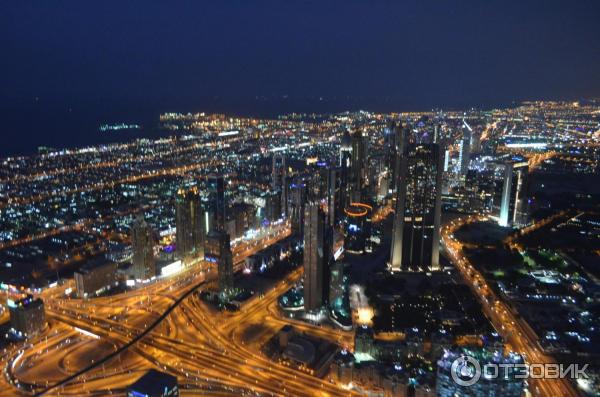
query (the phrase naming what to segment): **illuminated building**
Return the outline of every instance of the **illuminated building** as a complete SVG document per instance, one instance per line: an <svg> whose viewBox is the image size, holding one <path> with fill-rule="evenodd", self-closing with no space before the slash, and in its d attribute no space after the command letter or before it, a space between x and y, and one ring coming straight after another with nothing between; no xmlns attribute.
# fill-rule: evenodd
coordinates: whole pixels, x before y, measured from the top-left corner
<svg viewBox="0 0 600 397"><path fill-rule="evenodd" d="M514 225L520 226L526 224L528 220L528 206L526 194L527 188L528 162L513 163L509 162L504 165L502 192L498 225L506 227L511 227Z"/></svg>
<svg viewBox="0 0 600 397"><path fill-rule="evenodd" d="M345 250L351 253L364 254L370 250L371 226L371 219L373 207L367 204L361 203L351 203L344 211L345 219L344 217Z"/></svg>
<svg viewBox="0 0 600 397"><path fill-rule="evenodd" d="M205 250L205 259L210 262L217 263L219 292L222 293L227 293L231 291L234 285L233 280L233 259L230 244L230 238L228 234L217 231L211 231L207 236Z"/></svg>
<svg viewBox="0 0 600 397"><path fill-rule="evenodd" d="M264 217L270 222L274 222L281 218L282 214L282 206L281 191L269 191L264 194L265 202Z"/></svg>
<svg viewBox="0 0 600 397"><path fill-rule="evenodd" d="M212 219L212 223L209 230L224 231L225 227L226 212L225 191L225 183L223 175L217 175L213 174L208 177L209 205L209 211Z"/></svg>
<svg viewBox="0 0 600 397"><path fill-rule="evenodd" d="M177 251L180 258L184 259L191 255L203 255L204 233L204 215L201 207L199 194L196 189L185 190L181 189L177 192L176 199L176 233Z"/></svg>
<svg viewBox="0 0 600 397"><path fill-rule="evenodd" d="M328 371L339 349L337 345L326 339L319 338L295 329L292 325L286 324L266 343L265 350L267 356L299 371L305 372L315 376L315 379L324 377Z"/></svg>
<svg viewBox="0 0 600 397"><path fill-rule="evenodd" d="M479 131L474 131L471 136L471 141L470 143L471 147L471 151L474 153L479 153L481 150L481 132Z"/></svg>
<svg viewBox="0 0 600 397"><path fill-rule="evenodd" d="M346 264L341 261L337 261L332 264L331 269L330 283L329 296L329 303L330 307L341 307L343 303L344 298L344 294L347 287L347 277L345 271Z"/></svg>
<svg viewBox="0 0 600 397"><path fill-rule="evenodd" d="M304 257L303 261L304 269L304 307L306 311L314 310L320 308L323 303L323 274L326 263L326 259L324 239L324 216L321 210L319 201L311 198L305 205L304 216Z"/></svg>
<svg viewBox="0 0 600 397"><path fill-rule="evenodd" d="M179 397L179 391L177 377L154 369L150 369L135 382L126 388L127 397Z"/></svg>
<svg viewBox="0 0 600 397"><path fill-rule="evenodd" d="M156 275L156 270L154 254L154 234L152 229L142 216L144 215L139 215L135 220L131 229L131 236L133 252L133 259L132 274L134 279L141 280L150 279Z"/></svg>
<svg viewBox="0 0 600 397"><path fill-rule="evenodd" d="M116 283L117 263L100 257L99 259L88 262L74 273L75 284L78 297L83 298L87 297L91 295L96 295L110 288Z"/></svg>
<svg viewBox="0 0 600 397"><path fill-rule="evenodd" d="M364 138L361 133L357 131L351 136L352 148L351 155L349 181L348 181L350 197L352 201L360 201L361 197L362 189L364 186L365 181L366 153L366 146Z"/></svg>
<svg viewBox="0 0 600 397"><path fill-rule="evenodd" d="M346 269L347 269L347 264L342 261L334 261L336 260L330 262L329 271L329 278L328 303L330 319L339 327L346 330L351 330L353 325L352 322L352 317L349 300L349 281Z"/></svg>
<svg viewBox="0 0 600 397"><path fill-rule="evenodd" d="M271 179L272 187L273 191L280 193L280 197L281 205L279 206L281 213L276 215L278 216L274 219L279 219L280 215L287 216L287 196L288 194L287 179L286 156L282 155L274 155L272 159L272 175Z"/></svg>
<svg viewBox="0 0 600 397"><path fill-rule="evenodd" d="M384 131L385 164L385 168L390 179L388 189L394 191L392 190L396 188L393 185L394 178L396 171L397 154L396 147L397 138L396 137L400 126L395 121L390 121ZM379 192L378 195L384 197L388 195L390 191L386 190L384 195L380 194L384 192Z"/></svg>
<svg viewBox="0 0 600 397"><path fill-rule="evenodd" d="M306 186L302 180L298 178L290 187L290 201L289 216L291 219L291 223L292 231L301 235L303 234L304 224L304 208L307 192Z"/></svg>
<svg viewBox="0 0 600 397"><path fill-rule="evenodd" d="M404 271L431 271L439 269L439 240L441 213L441 183L442 169L441 158L438 144L412 143L405 146L402 153L394 220L390 262L390 267L393 272Z"/></svg>
<svg viewBox="0 0 600 397"><path fill-rule="evenodd" d="M29 337L38 333L44 328L46 321L45 317L44 302L39 298L35 298L31 295L26 295L28 296L15 301L7 298L7 305L9 309L11 326L16 335L20 337Z"/></svg>
<svg viewBox="0 0 600 397"><path fill-rule="evenodd" d="M353 355L346 350L342 350L335 358L332 364L331 369L331 377L335 382L349 387L353 380L353 369L355 360Z"/></svg>
<svg viewBox="0 0 600 397"><path fill-rule="evenodd" d="M470 156L471 134L471 129L469 125L463 120L463 136L461 142L459 154L459 176L466 176L469 166Z"/></svg>
<svg viewBox="0 0 600 397"><path fill-rule="evenodd" d="M348 130L345 130L340 145L339 161L340 169L340 182L341 194L342 202L339 204L343 207L348 200L351 164L352 158L352 138L351 138Z"/></svg>
<svg viewBox="0 0 600 397"><path fill-rule="evenodd" d="M327 190L326 194L327 198L327 206L328 212L327 216L329 225L332 226L336 225L341 217L342 192L341 181L341 168L331 168L327 170Z"/></svg>
<svg viewBox="0 0 600 397"><path fill-rule="evenodd" d="M458 154L459 175L463 176L467 175L467 171L469 170L469 162L471 155L471 137L467 128L463 128L463 137L460 143L460 150Z"/></svg>
<svg viewBox="0 0 600 397"><path fill-rule="evenodd" d="M444 172L448 172L450 161L450 151L446 149L444 153L444 161L443 170Z"/></svg>

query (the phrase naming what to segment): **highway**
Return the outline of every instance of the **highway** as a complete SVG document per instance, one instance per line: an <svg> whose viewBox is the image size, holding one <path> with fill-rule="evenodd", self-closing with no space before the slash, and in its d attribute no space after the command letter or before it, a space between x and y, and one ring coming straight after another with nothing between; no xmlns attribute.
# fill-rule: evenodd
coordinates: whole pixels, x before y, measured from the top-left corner
<svg viewBox="0 0 600 397"><path fill-rule="evenodd" d="M85 300L65 298L64 292L73 282L42 292L51 326L39 339L19 349L7 353L2 361L5 365L4 390L0 395L102 395L122 392L136 375L146 368L155 367L176 375L184 391L195 394L227 395L318 396L346 396L355 394L326 381L271 361L262 355L255 344L247 345L239 338L239 330L264 319L270 330L276 330L287 322L279 318L274 306L278 296L297 282L302 275L302 270L298 268L261 297L256 296L237 313L217 312L207 307L194 292L207 287L216 279L216 271L205 262L201 262L173 277L161 279L130 291L116 295ZM236 263L239 268L247 256L288 236L290 226L283 224L252 241L242 242L233 248ZM351 334L301 323L298 327L319 336L350 344ZM53 336L45 343L41 343L51 332Z"/></svg>
<svg viewBox="0 0 600 397"><path fill-rule="evenodd" d="M510 345L514 351L522 355L527 363L556 363L553 358L543 353L528 325L522 318L517 318L510 309L508 304L502 301L488 285L481 273L468 261L463 251L463 244L454 237L454 232L468 223L483 221L487 218L480 216L468 216L453 221L442 228L442 241L453 263L459 271L465 281L471 288L480 301L484 312L499 333ZM578 397L578 393L568 379L538 379L528 380L533 396L557 397L555 396Z"/></svg>

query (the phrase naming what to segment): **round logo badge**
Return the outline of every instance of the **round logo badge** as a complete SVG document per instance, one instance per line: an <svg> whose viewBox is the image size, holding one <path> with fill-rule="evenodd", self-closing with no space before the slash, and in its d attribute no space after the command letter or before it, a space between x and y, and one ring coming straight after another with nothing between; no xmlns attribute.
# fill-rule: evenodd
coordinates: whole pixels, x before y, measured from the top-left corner
<svg viewBox="0 0 600 397"><path fill-rule="evenodd" d="M470 386L478 382L481 376L481 368L479 362L473 357L465 355L454 360L450 368L451 376L455 383L461 386Z"/></svg>

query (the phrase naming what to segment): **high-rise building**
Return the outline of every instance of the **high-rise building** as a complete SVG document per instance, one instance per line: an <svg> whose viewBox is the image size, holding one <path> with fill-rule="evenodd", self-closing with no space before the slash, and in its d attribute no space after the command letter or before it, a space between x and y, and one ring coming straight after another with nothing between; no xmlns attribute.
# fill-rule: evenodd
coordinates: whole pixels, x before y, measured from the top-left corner
<svg viewBox="0 0 600 397"><path fill-rule="evenodd" d="M304 222L304 207L307 195L307 189L303 180L299 178L290 185L290 202L289 213L291 220L291 224L292 232L301 235L303 234Z"/></svg>
<svg viewBox="0 0 600 397"><path fill-rule="evenodd" d="M323 276L326 257L324 243L324 216L318 200L312 197L305 203L304 216L304 257L303 261L304 269L304 307L306 311L314 310L320 308L323 303Z"/></svg>
<svg viewBox="0 0 600 397"><path fill-rule="evenodd" d="M9 309L11 326L15 333L21 337L29 337L38 333L44 328L46 322L45 317L45 313L43 301L39 298L35 298L31 295L27 295L26 297L13 301L11 298L7 299L7 305Z"/></svg>
<svg viewBox="0 0 600 397"><path fill-rule="evenodd" d="M442 164L438 145L429 143L412 143L403 145L398 183L397 197L394 220L390 264L391 271L433 271L439 269L439 238L441 214L441 188Z"/></svg>
<svg viewBox="0 0 600 397"><path fill-rule="evenodd" d="M520 226L527 224L528 220L528 201L526 196L528 175L528 164L526 161L517 163L509 162L504 164L503 182L499 218L498 224L505 227Z"/></svg>
<svg viewBox="0 0 600 397"><path fill-rule="evenodd" d="M341 191L340 194L341 200L340 205L344 208L346 204L350 202L349 197L350 170L351 166L352 150L352 140L348 130L345 130L340 145L339 163L340 171L340 187Z"/></svg>
<svg viewBox="0 0 600 397"><path fill-rule="evenodd" d="M177 250L179 257L183 259L191 255L203 257L204 246L204 214L201 206L200 197L196 188L187 190L181 189L177 192L176 201L176 234Z"/></svg>
<svg viewBox="0 0 600 397"><path fill-rule="evenodd" d="M448 172L450 161L450 152L447 148L444 152L444 161L443 170L444 172Z"/></svg>
<svg viewBox="0 0 600 397"><path fill-rule="evenodd" d="M434 143L439 143L441 139L440 132L440 127L439 123L436 122L434 125L433 142Z"/></svg>
<svg viewBox="0 0 600 397"><path fill-rule="evenodd" d="M481 152L481 140L482 132L479 130L477 130L472 132L471 136L471 140L470 144L472 153L477 153Z"/></svg>
<svg viewBox="0 0 600 397"><path fill-rule="evenodd" d="M143 217L143 215L136 216L136 218L132 226L131 233L133 256L133 264L132 269L133 277L138 280L144 280L152 278L156 275L156 269L154 255L154 234L152 229Z"/></svg>
<svg viewBox="0 0 600 397"><path fill-rule="evenodd" d="M366 145L365 140L361 132L357 131L351 137L352 145L349 180L349 192L351 201L361 201L361 194L365 182L366 152Z"/></svg>
<svg viewBox="0 0 600 397"><path fill-rule="evenodd" d="M234 272L233 267L233 258L230 245L230 236L223 232L212 230L207 236L205 250L205 258L210 262L217 263L219 292L222 293L228 293L234 288L233 276Z"/></svg>
<svg viewBox="0 0 600 397"><path fill-rule="evenodd" d="M465 177L468 171L470 159L471 132L470 128L463 119L463 134L460 147L459 154L459 175Z"/></svg>
<svg viewBox="0 0 600 397"><path fill-rule="evenodd" d="M371 252L371 244L370 244L372 228L372 215L373 207L364 203L352 203L344 209L344 218L343 227L345 236L344 243L345 250L350 253L357 254L363 254L367 252Z"/></svg>
<svg viewBox="0 0 600 397"><path fill-rule="evenodd" d="M287 216L288 204L288 195L287 176L286 157L282 154L275 154L272 159L272 176L271 180L272 184L272 190L276 192L280 192L280 199L281 203L280 207L281 213L280 215ZM279 215L276 217L279 218Z"/></svg>
<svg viewBox="0 0 600 397"><path fill-rule="evenodd" d="M281 206L282 202L281 195L281 191L269 191L264 194L265 204L264 218L271 222L276 221L281 218L282 214Z"/></svg>
<svg viewBox="0 0 600 397"><path fill-rule="evenodd" d="M396 192L399 179L401 157L404 145L407 138L408 132L407 128L402 126L402 124L399 120L398 122L394 124L393 133L394 138L393 141L394 146L393 149L393 157L390 161L391 174L390 189L392 192Z"/></svg>
<svg viewBox="0 0 600 397"><path fill-rule="evenodd" d="M341 169L338 167L327 169L327 206L328 210L327 219L329 225L334 226L340 221L343 207L341 207L342 199L341 174Z"/></svg>
<svg viewBox="0 0 600 397"><path fill-rule="evenodd" d="M225 226L226 212L225 189L225 181L223 175L210 174L208 178L209 204L209 210L212 221L211 230L224 231Z"/></svg>

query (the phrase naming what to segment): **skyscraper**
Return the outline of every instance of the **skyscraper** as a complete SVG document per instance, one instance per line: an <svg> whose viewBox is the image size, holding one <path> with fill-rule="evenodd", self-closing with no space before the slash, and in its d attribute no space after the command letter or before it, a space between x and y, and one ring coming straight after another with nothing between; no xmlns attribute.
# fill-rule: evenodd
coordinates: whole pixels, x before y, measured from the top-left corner
<svg viewBox="0 0 600 397"><path fill-rule="evenodd" d="M349 180L350 201L361 201L361 195L365 179L366 155L366 147L365 140L361 132L357 131L351 136L352 145Z"/></svg>
<svg viewBox="0 0 600 397"><path fill-rule="evenodd" d="M176 233L177 251L181 259L183 259L191 255L202 256L204 252L204 218L197 189L194 188L189 190L181 189L177 192L176 199Z"/></svg>
<svg viewBox="0 0 600 397"><path fill-rule="evenodd" d="M406 135L406 131L403 127L401 122L399 121L392 124L392 136L391 141L392 145L390 149L390 153L389 162L388 166L391 174L390 185L389 187L391 191L395 192L397 188L398 179L400 163L400 155L402 151L404 136Z"/></svg>
<svg viewBox="0 0 600 397"><path fill-rule="evenodd" d="M269 191L264 194L265 203L265 207L264 216L268 221L272 222L276 221L281 218L282 214L281 203L282 205L281 192L279 191Z"/></svg>
<svg viewBox="0 0 600 397"><path fill-rule="evenodd" d="M341 200L340 205L343 209L350 201L348 196L349 190L350 171L352 154L352 140L348 130L345 130L340 145L339 161L340 173L340 194Z"/></svg>
<svg viewBox="0 0 600 397"><path fill-rule="evenodd" d="M341 206L342 202L341 173L341 169L338 167L327 169L327 206L328 210L327 219L329 225L333 226L339 222L343 209Z"/></svg>
<svg viewBox="0 0 600 397"><path fill-rule="evenodd" d="M302 179L298 178L290 185L290 202L289 213L291 220L291 225L293 233L303 234L304 220L304 206L306 199L306 195L307 191L305 183Z"/></svg>
<svg viewBox="0 0 600 397"><path fill-rule="evenodd" d="M280 215L287 216L288 205L287 200L288 191L287 180L287 176L286 157L282 154L275 154L272 159L272 176L271 180L272 186L272 190L276 192L280 192L280 197L281 203L280 207L281 213ZM279 218L279 215L276 217Z"/></svg>
<svg viewBox="0 0 600 397"><path fill-rule="evenodd" d="M132 226L131 233L133 253L133 264L132 269L133 277L138 280L144 280L152 278L156 275L156 269L154 257L154 234L152 229L140 213L136 218Z"/></svg>
<svg viewBox="0 0 600 397"><path fill-rule="evenodd" d="M468 171L470 159L471 132L470 125L469 127L463 119L463 135L460 148L459 155L459 176L465 177Z"/></svg>
<svg viewBox="0 0 600 397"><path fill-rule="evenodd" d="M438 145L430 143L411 143L403 146L398 183L397 198L394 220L390 263L391 271L433 271L439 269L439 239L441 211L441 187L442 165Z"/></svg>
<svg viewBox="0 0 600 397"><path fill-rule="evenodd" d="M323 303L323 275L325 264L324 229L324 217L320 207L319 201L312 196L305 204L304 215L304 257L303 261L304 269L304 308L308 311L317 309L321 307Z"/></svg>
<svg viewBox="0 0 600 397"><path fill-rule="evenodd" d="M210 174L208 178L209 202L209 210L212 221L211 230L224 231L226 218L225 214L226 210L225 193L225 183L223 175Z"/></svg>
<svg viewBox="0 0 600 397"><path fill-rule="evenodd" d="M499 219L499 226L511 227L514 225L523 225L527 223L528 219L528 204L526 194L527 188L528 162L522 162L518 163L508 162L504 164L503 182Z"/></svg>
<svg viewBox="0 0 600 397"><path fill-rule="evenodd" d="M230 236L223 232L213 230L207 235L205 251L205 257L210 262L217 263L218 275L218 283L220 293L227 293L231 291L234 285L233 280L233 258L230 245Z"/></svg>
<svg viewBox="0 0 600 397"><path fill-rule="evenodd" d="M440 139L441 139L440 134L440 127L439 123L436 122L434 125L433 139L433 143L439 143Z"/></svg>

